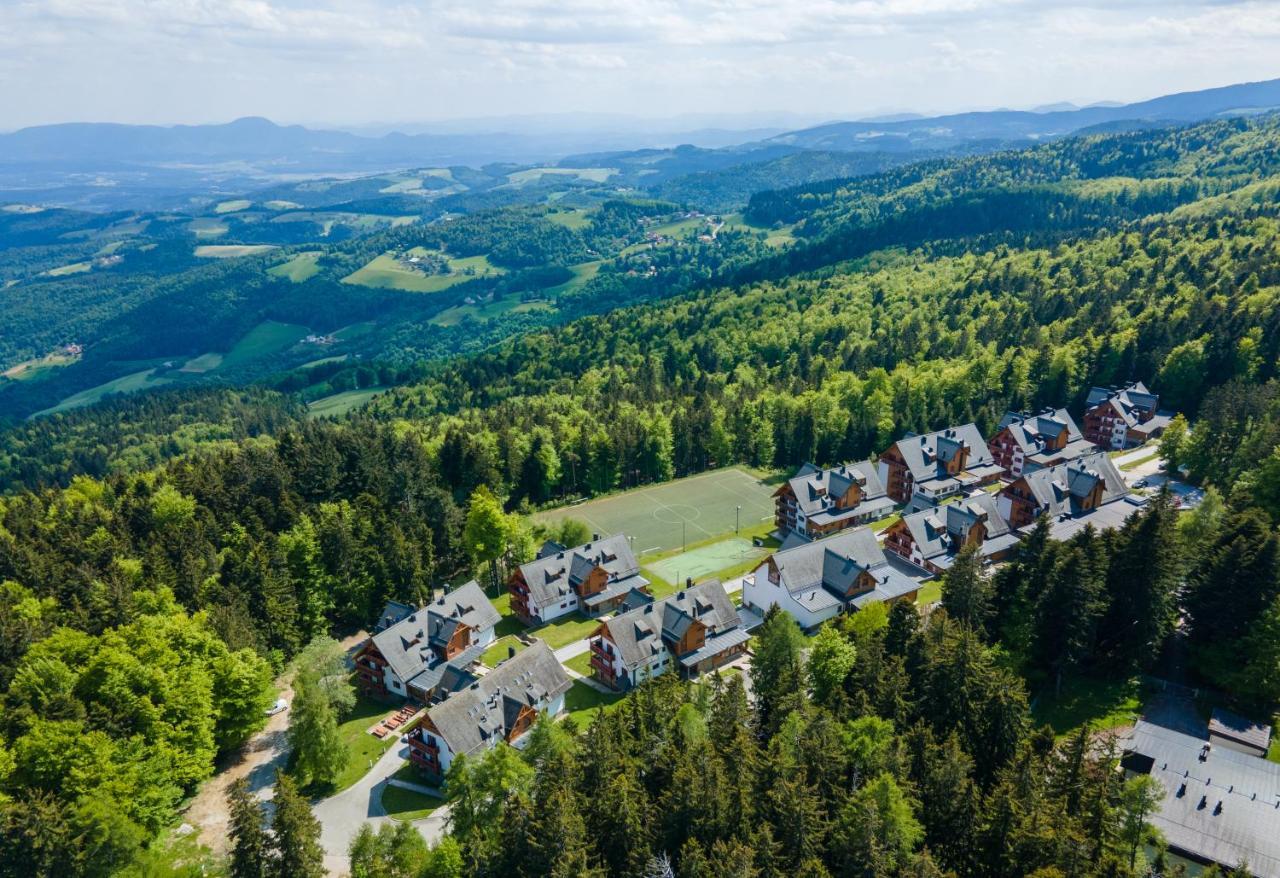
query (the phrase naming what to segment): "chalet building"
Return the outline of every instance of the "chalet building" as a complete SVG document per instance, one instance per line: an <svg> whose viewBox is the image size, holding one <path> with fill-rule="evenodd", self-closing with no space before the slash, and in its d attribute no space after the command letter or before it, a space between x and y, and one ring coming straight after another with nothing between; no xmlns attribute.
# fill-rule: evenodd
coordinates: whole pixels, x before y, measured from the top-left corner
<svg viewBox="0 0 1280 878"><path fill-rule="evenodd" d="M394 600L389 600L375 625L375 632L380 632L402 621L415 612L415 608L409 604Z"/></svg>
<svg viewBox="0 0 1280 878"><path fill-rule="evenodd" d="M743 602L745 608L763 614L776 605L793 616L804 629L812 629L845 610L856 610L870 603L895 603L900 600L914 600L920 583L892 566L872 532L865 528L856 528L829 538L774 552L753 574L744 579Z"/></svg>
<svg viewBox="0 0 1280 878"><path fill-rule="evenodd" d="M1002 468L1007 477L1016 478L1026 471L1044 468L1073 460L1097 450L1094 443L1084 438L1079 428L1066 410L1049 408L1037 414L1007 413L1001 421L997 431L988 444L994 462Z"/></svg>
<svg viewBox="0 0 1280 878"><path fill-rule="evenodd" d="M494 640L494 628L501 617L474 580L405 615L401 615L402 604L391 602L378 623L380 629L364 643L354 658L358 686L367 695L380 698L403 698L426 704L445 696L453 688L466 684L468 669ZM384 626L383 621L399 618Z"/></svg>
<svg viewBox="0 0 1280 878"><path fill-rule="evenodd" d="M775 522L782 536L793 532L810 539L819 539L880 518L890 513L896 504L887 495L874 462L864 461L824 470L807 463L774 493L776 509Z"/></svg>
<svg viewBox="0 0 1280 878"><path fill-rule="evenodd" d="M981 493L938 507L908 514L887 529L884 536L884 549L930 574L943 574L966 545L977 545L980 558L988 561L999 561L1007 556L1020 539L997 509L997 498L990 494Z"/></svg>
<svg viewBox="0 0 1280 878"><path fill-rule="evenodd" d="M541 712L553 716L563 713L565 694L572 686L572 681L547 643L538 641L429 710L418 725L407 735L411 763L432 782L438 783L444 779L454 758L461 754L471 756L491 748L501 741L520 748L526 741L526 736Z"/></svg>
<svg viewBox="0 0 1280 878"><path fill-rule="evenodd" d="M1161 435L1172 419L1172 413L1158 411L1159 398L1139 381L1121 388L1093 387L1087 398L1084 419L1084 437L1102 448L1113 450L1136 446Z"/></svg>
<svg viewBox="0 0 1280 878"><path fill-rule="evenodd" d="M629 690L645 680L675 669L683 678L693 678L722 666L745 653L749 638L736 609L718 579L689 587L665 599L648 602L603 622L590 638L592 674L601 682L620 691Z"/></svg>
<svg viewBox="0 0 1280 878"><path fill-rule="evenodd" d="M918 494L923 505L935 505L943 499L965 490L993 483L1002 473L1002 468L995 464L987 444L975 425L970 424L918 436L911 433L880 455L878 472L888 496L898 503L907 504Z"/></svg>
<svg viewBox="0 0 1280 878"><path fill-rule="evenodd" d="M512 609L525 624L541 624L577 611L593 616L615 610L632 589L647 590L648 581L639 575L639 567L626 536L621 534L604 539L597 538L579 547L547 552L535 560L520 566L513 574L508 584Z"/></svg>
<svg viewBox="0 0 1280 878"><path fill-rule="evenodd" d="M1026 473L1003 488L997 495L997 510L1014 530L1028 530L1042 514L1050 516L1053 537L1057 539L1066 539L1086 525L1102 530L1118 527L1145 504L1143 500L1130 495L1126 483L1110 457L1103 451L1070 462Z"/></svg>
<svg viewBox="0 0 1280 878"><path fill-rule="evenodd" d="M1149 775L1157 780L1164 793L1157 810L1148 820L1166 841L1172 852L1201 864L1219 864L1227 872L1246 862L1248 872L1260 878L1280 878L1280 764L1230 749L1203 737L1139 721L1124 743L1121 764L1127 776Z"/></svg>

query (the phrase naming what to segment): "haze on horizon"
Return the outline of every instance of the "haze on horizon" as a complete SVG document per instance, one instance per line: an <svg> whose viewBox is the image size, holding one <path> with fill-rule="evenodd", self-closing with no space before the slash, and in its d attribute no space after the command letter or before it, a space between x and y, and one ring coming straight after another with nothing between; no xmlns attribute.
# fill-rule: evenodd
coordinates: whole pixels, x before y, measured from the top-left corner
<svg viewBox="0 0 1280 878"><path fill-rule="evenodd" d="M10 0L0 3L0 130L66 121L106 121L161 124L215 122L255 114L283 123L346 125L538 114L591 113L746 122L750 114L817 121L908 109L925 113L1070 102L1129 101L1280 75L1280 3L1254 0L807 0L473 0L469 2L360 0Z"/></svg>

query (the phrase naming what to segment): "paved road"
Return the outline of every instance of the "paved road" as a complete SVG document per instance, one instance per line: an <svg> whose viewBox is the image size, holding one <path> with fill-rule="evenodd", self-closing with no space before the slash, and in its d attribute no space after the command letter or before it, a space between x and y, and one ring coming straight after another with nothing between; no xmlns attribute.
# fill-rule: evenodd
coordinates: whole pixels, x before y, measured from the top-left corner
<svg viewBox="0 0 1280 878"><path fill-rule="evenodd" d="M404 764L408 751L408 745L398 742L384 754L367 774L348 789L314 805L313 812L321 825L321 843L325 850L325 867L332 875L346 875L349 869L348 847L363 823L369 823L375 831L390 820L381 802L381 796L389 778ZM448 806L442 806L425 819L412 822L429 844L434 844L444 835Z"/></svg>

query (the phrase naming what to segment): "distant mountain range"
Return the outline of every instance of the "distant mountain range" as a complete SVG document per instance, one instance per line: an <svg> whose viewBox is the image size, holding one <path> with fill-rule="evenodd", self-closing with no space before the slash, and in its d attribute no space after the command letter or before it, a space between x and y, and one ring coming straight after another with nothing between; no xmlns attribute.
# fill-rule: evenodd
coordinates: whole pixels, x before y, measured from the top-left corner
<svg viewBox="0 0 1280 878"><path fill-rule="evenodd" d="M766 142L802 148L835 151L882 151L948 150L984 141L1012 145L1080 133L1101 125L1112 132L1131 122L1134 128L1199 121L1227 114L1254 113L1280 108L1280 79L1169 95L1133 104L1102 103L1078 109L1070 105L1049 105L1029 111L998 110L919 118L890 118L830 123L777 135Z"/></svg>

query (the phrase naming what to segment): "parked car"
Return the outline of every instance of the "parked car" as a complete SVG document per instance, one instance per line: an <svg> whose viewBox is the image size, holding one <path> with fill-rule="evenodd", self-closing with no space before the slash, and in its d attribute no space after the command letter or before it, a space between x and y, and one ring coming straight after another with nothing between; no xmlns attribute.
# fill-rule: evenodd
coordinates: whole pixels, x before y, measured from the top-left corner
<svg viewBox="0 0 1280 878"><path fill-rule="evenodd" d="M265 711L267 716L273 716L282 712L288 709L288 702L283 698L279 698L272 706Z"/></svg>
<svg viewBox="0 0 1280 878"><path fill-rule="evenodd" d="M1145 478L1141 478L1137 480L1132 484L1132 488L1145 488L1148 483Z"/></svg>

